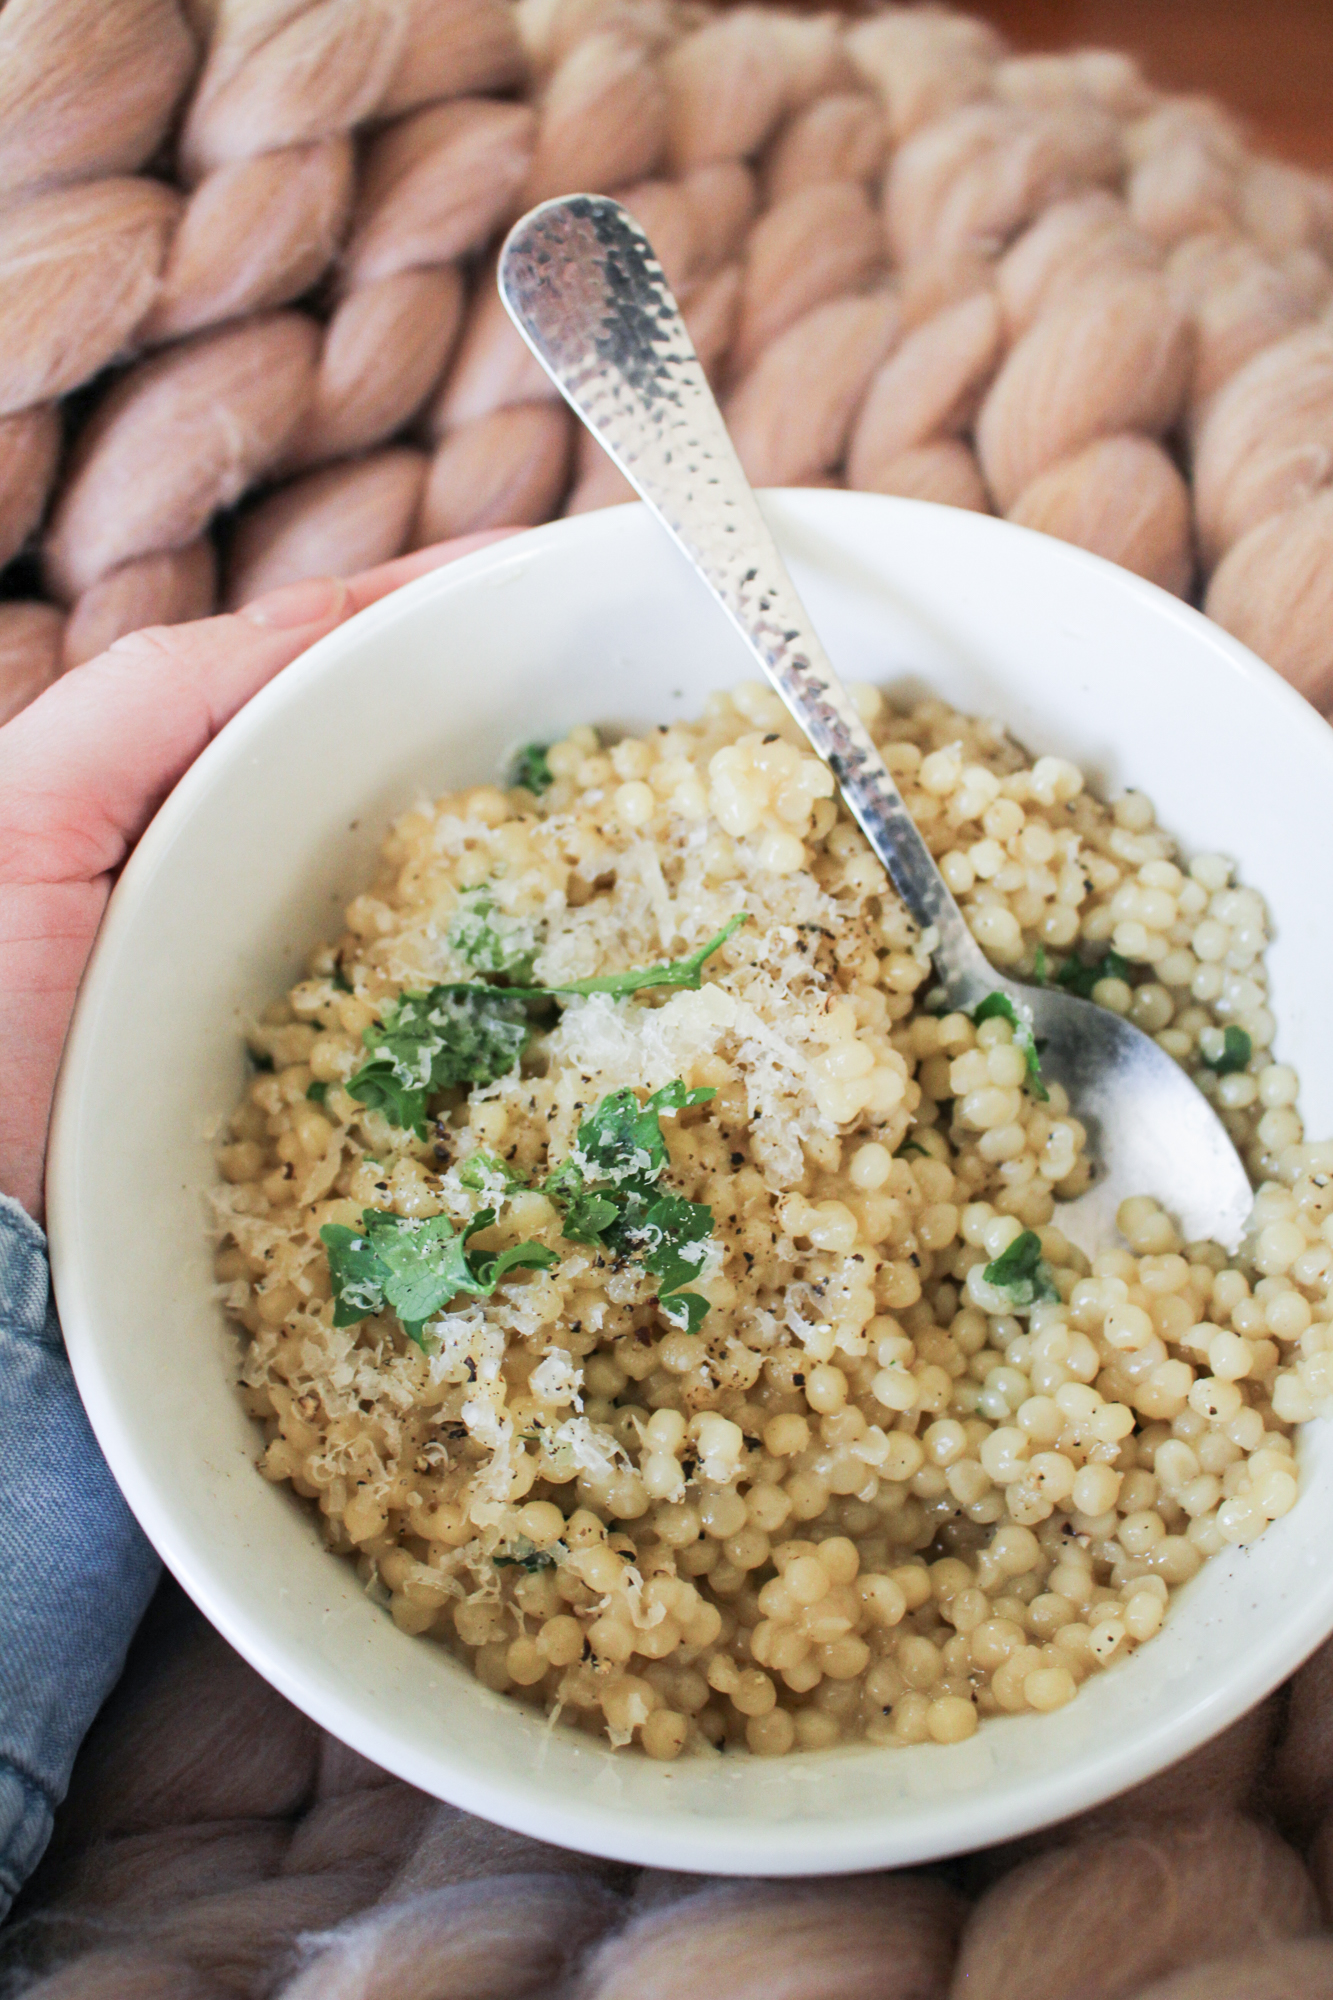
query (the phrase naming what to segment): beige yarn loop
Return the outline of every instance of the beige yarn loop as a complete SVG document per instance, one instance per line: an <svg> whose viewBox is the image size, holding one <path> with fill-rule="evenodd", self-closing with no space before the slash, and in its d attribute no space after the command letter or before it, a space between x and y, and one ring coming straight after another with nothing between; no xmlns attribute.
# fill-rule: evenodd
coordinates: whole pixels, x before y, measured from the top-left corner
<svg viewBox="0 0 1333 2000"><path fill-rule="evenodd" d="M618 1900L594 1882L549 1875L503 1875L433 1890L363 1919L360 1924L307 1943L308 1964L283 1990L283 2000L433 2000L445 1993L453 2000L490 2000L493 1995L546 1992L620 1912Z"/></svg>
<svg viewBox="0 0 1333 2000"><path fill-rule="evenodd" d="M318 341L315 326L303 317L288 313L250 319L234 328L184 341L119 381L82 434L44 545L48 581L67 600L121 562L166 547L181 547L199 535L218 508L230 504L275 461L302 416L314 378Z"/></svg>
<svg viewBox="0 0 1333 2000"><path fill-rule="evenodd" d="M283 305L306 291L320 276L336 252L348 218L354 187L354 161L350 140L339 136L222 166L200 183L182 214L161 269L152 308L135 329L138 343L152 345L249 313Z"/></svg>
<svg viewBox="0 0 1333 2000"><path fill-rule="evenodd" d="M57 610L48 604L31 602L0 603L0 724L4 723L51 684L62 668L63 620Z"/></svg>
<svg viewBox="0 0 1333 2000"><path fill-rule="evenodd" d="M789 195L756 221L747 244L737 326L731 348L731 366L742 374L774 339L812 307L863 287L883 273L886 260L882 226L863 188L856 181L823 181Z"/></svg>
<svg viewBox="0 0 1333 2000"><path fill-rule="evenodd" d="M386 0L322 0L322 4L287 9L276 30L237 57L225 39L213 46L180 137L180 165L187 180L197 180L207 171L253 154L321 139L350 129L375 112L402 60L407 36L407 10Z"/></svg>
<svg viewBox="0 0 1333 2000"><path fill-rule="evenodd" d="M0 568L21 549L39 521L55 471L62 434L56 406L48 404L25 409L0 418Z"/></svg>
<svg viewBox="0 0 1333 2000"><path fill-rule="evenodd" d="M62 659L66 668L97 656L122 635L151 624L175 624L209 615L216 599L218 566L213 543L203 536L181 549L145 555L110 570L81 594L64 628Z"/></svg>
<svg viewBox="0 0 1333 2000"><path fill-rule="evenodd" d="M228 609L313 573L351 574L396 556L406 540L418 510L428 467L426 453L398 446L346 464L332 466L293 481L263 501L242 519L232 542L225 604Z"/></svg>
<svg viewBox="0 0 1333 2000"><path fill-rule="evenodd" d="M511 208L529 171L536 119L528 107L472 98L459 100L414 113L373 140L363 161L360 195L344 255L345 283L354 284L389 278L406 269L444 263L483 242Z"/></svg>
<svg viewBox="0 0 1333 2000"><path fill-rule="evenodd" d="M890 461L934 438L951 437L967 428L999 358L1001 346L1000 314L994 293L986 289L944 309L910 331L876 375L865 398L850 445L847 464L849 484L878 491L877 475Z"/></svg>
<svg viewBox="0 0 1333 2000"><path fill-rule="evenodd" d="M1094 278L1053 302L1011 349L984 403L977 425L978 454L989 485L1001 507L1008 510L1034 478L1101 436L1134 429L1153 436L1169 429L1182 407L1192 352L1192 330L1159 276L1130 272Z"/></svg>
<svg viewBox="0 0 1333 2000"><path fill-rule="evenodd" d="M1180 596L1188 592L1193 570L1188 487L1165 450L1151 438L1122 434L1099 440L1035 479L1019 496L1009 511L1009 520L1049 534L1105 557Z"/></svg>
<svg viewBox="0 0 1333 2000"><path fill-rule="evenodd" d="M896 339L900 323L898 304L889 291L867 297L835 300L815 307L778 336L739 384L724 408L738 455L752 483L759 485L801 484L833 471L844 455L852 419L877 368Z"/></svg>
<svg viewBox="0 0 1333 2000"><path fill-rule="evenodd" d="M416 533L427 544L483 529L508 525L535 526L553 514L567 485L574 425L573 415L556 403L513 403L452 429L432 462L422 498Z"/></svg>
<svg viewBox="0 0 1333 2000"><path fill-rule="evenodd" d="M7 202L24 190L136 170L154 153L198 60L194 42L174 0L120 0L97 11L96 32L89 34L90 15L82 0L9 0L0 14L0 200Z"/></svg>
<svg viewBox="0 0 1333 2000"><path fill-rule="evenodd" d="M1308 499L1333 482L1333 331L1312 327L1278 342L1253 357L1218 393L1200 430L1193 462L1201 548L1206 561L1213 564L1246 533L1272 516Z"/></svg>
<svg viewBox="0 0 1333 2000"><path fill-rule="evenodd" d="M207 603L208 564L175 560L259 485L226 542L227 603L265 577L369 559L512 512L519 523L624 500L627 485L591 446L574 450L548 383L502 312L485 252L525 203L582 187L620 191L652 235L756 479L852 485L1011 514L1205 602L1320 702L1333 682L1333 641L1320 584L1333 434L1327 319L1333 299L1333 183L1250 153L1234 120L1206 100L1165 97L1114 51L1013 57L989 26L925 5L854 20L750 5L712 16L690 0L181 0L113 0L94 49L80 36L81 0L9 0L0 15L0 334L0 564L42 537L43 571L61 602L98 590L63 642L68 661L130 616L177 620ZM112 368L61 465L50 405ZM176 185L138 172L174 119ZM365 500L392 464L394 502L377 521Z"/></svg>
<svg viewBox="0 0 1333 2000"><path fill-rule="evenodd" d="M364 449L399 430L418 411L441 376L459 333L464 311L464 285L458 266L447 264L434 269L406 271L358 288L338 307L327 326L307 410L280 463L285 467L305 467Z"/></svg>
<svg viewBox="0 0 1333 2000"><path fill-rule="evenodd" d="M1205 600L1206 612L1274 666L1323 713L1333 710L1333 667L1327 637L1333 626L1333 491L1325 490L1263 520L1235 542L1214 573Z"/></svg>
<svg viewBox="0 0 1333 2000"><path fill-rule="evenodd" d="M997 265L996 282L1007 331L1012 339L1026 332L1043 309L1091 277L1123 271L1156 270L1162 261L1159 249L1133 225L1123 200L1101 188L1055 202L1013 244Z"/></svg>
<svg viewBox="0 0 1333 2000"><path fill-rule="evenodd" d="M1313 1888L1295 1852L1274 1834L1237 1814L1223 1814L1131 1828L1053 1851L1013 1868L980 1903L962 1938L954 1990L970 2000L1083 2000L1114 2000L1193 1962L1315 1932L1320 1918Z"/></svg>
<svg viewBox="0 0 1333 2000"><path fill-rule="evenodd" d="M179 196L148 180L116 177L37 195L0 215L0 415L17 411L62 395L86 380L121 350L155 298L169 235L181 207Z"/></svg>
<svg viewBox="0 0 1333 2000"><path fill-rule="evenodd" d="M989 499L979 465L970 447L960 439L946 439L908 449L875 466L863 481L866 490L908 498L919 499L985 513L990 511Z"/></svg>
<svg viewBox="0 0 1333 2000"><path fill-rule="evenodd" d="M945 1991L961 1914L959 1899L939 1882L907 1874L794 1884L736 1882L699 1888L688 1884L678 1899L663 1882L664 1900L654 1909L652 1878L647 1878L646 1912L621 1936L605 1942L588 1960L578 2000L768 2000L825 1995L834 2000L922 2000Z"/></svg>
<svg viewBox="0 0 1333 2000"><path fill-rule="evenodd" d="M799 190L824 181L853 181L869 186L880 178L889 141L884 113L874 97L866 92L833 90L793 116L778 133L764 156L763 175L765 204L771 208Z"/></svg>

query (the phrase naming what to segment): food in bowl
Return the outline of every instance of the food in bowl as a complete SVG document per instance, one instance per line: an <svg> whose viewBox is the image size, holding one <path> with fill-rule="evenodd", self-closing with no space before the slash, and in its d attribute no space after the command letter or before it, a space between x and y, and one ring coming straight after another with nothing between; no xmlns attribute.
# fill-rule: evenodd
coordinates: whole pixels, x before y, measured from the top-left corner
<svg viewBox="0 0 1333 2000"><path fill-rule="evenodd" d="M1087 1135L1000 996L971 1018L933 1013L929 939L921 936L775 695L748 685L710 700L702 721L603 746L587 727L526 758L513 790L483 785L405 814L389 834L383 876L249 1037L260 1064L223 1144L219 1280L246 1337L242 1394L268 1436L261 1469L317 1506L329 1547L352 1558L403 1629L442 1640L489 1686L657 1759L727 1746L772 1755L848 1742L957 1742L989 1715L1054 1709L1156 1632L1173 1590L1228 1544L1251 1541L1297 1498L1291 1433L1332 1391L1333 1147L1304 1145L1294 1072L1271 1059L1263 903L1213 854L1182 866L1141 794L1102 805L1064 759L1029 760L999 729L929 700L899 714L867 687L856 698L981 945L1005 972L1057 981L1128 1014L1188 1066L1219 1107L1261 1189L1246 1258L1179 1242L1169 1217L1147 1200L1121 1208L1122 1247L1088 1260L1059 1233L1056 1202L1087 1184Z"/></svg>

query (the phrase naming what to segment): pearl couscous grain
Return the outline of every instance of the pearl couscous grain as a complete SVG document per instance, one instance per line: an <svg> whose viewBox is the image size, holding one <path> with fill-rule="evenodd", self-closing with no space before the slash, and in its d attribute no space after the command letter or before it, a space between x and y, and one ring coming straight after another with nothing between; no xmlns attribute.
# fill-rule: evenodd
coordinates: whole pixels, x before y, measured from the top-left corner
<svg viewBox="0 0 1333 2000"><path fill-rule="evenodd" d="M773 1756L852 1741L956 1743L992 1714L1053 1710L1156 1633L1174 1589L1229 1544L1251 1542L1298 1497L1291 1429L1333 1398L1333 1145L1304 1143L1293 1070L1272 1058L1264 902L1215 854L1184 863L1141 794L1099 804L1064 759L1027 760L999 729L929 701L897 714L869 687L855 697L976 936L996 965L1027 978L1105 959L1090 994L1151 1032L1214 1100L1260 1188L1244 1256L1179 1241L1170 1217L1146 1200L1121 1208L1123 1243L1089 1261L1059 1233L1056 1203L1086 1186L1085 1133L1058 1086L1039 1102L1009 1021L932 1013L929 950L774 695L750 684L711 700L702 721L605 746L585 727L549 749L543 793L481 786L405 814L391 830L381 881L347 908L345 933L251 1032L256 1074L222 1145L220 1281L246 1336L242 1393L268 1437L261 1470L317 1506L329 1547L352 1558L402 1629L441 1640L489 1687L658 1759L731 1746ZM697 953L742 910L749 919L706 959L699 986L569 996L534 1019L523 1055L486 1083L436 1093L418 1133L350 1093L376 1025L402 992L478 977L496 940L544 988ZM661 1114L666 1191L712 1211L690 1268L698 1327L641 1256L561 1233L574 1225L542 1180L586 1144L586 1119L612 1092L700 1094ZM409 1335L373 1287L342 1326L321 1228L351 1241L368 1211L461 1232L482 1207L491 1289L451 1297ZM1023 1313L985 1272L1027 1231L1037 1235L1052 1294ZM533 1261L496 1279L495 1254L523 1240Z"/></svg>

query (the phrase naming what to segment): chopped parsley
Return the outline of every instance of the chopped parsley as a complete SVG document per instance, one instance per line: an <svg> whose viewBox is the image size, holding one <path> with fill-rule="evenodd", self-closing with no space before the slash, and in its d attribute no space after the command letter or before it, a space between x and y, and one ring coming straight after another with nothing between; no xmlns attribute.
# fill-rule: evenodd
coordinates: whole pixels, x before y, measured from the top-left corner
<svg viewBox="0 0 1333 2000"><path fill-rule="evenodd" d="M997 990L986 996L970 1017L977 1026L989 1019L1002 1018L1012 1026L1014 1044L1024 1055L1027 1072L1026 1087L1042 1102L1049 1102L1049 1094L1042 1079L1040 1057L1030 1024L1008 996Z"/></svg>
<svg viewBox="0 0 1333 2000"><path fill-rule="evenodd" d="M1058 1301L1059 1293L1050 1271L1042 1255L1040 1238L1035 1231L1027 1230L1020 1234L1001 1255L986 1266L983 1275L986 1283L1008 1293L1014 1310L1027 1310L1037 1303Z"/></svg>
<svg viewBox="0 0 1333 2000"><path fill-rule="evenodd" d="M689 1090L679 1078L654 1093L641 1108L632 1090L624 1089L603 1096L590 1117L581 1121L575 1151L582 1166L609 1180L623 1182L656 1179L668 1164L668 1153L660 1122L661 1115L709 1102L717 1093L711 1088Z"/></svg>
<svg viewBox="0 0 1333 2000"><path fill-rule="evenodd" d="M450 1086L490 1083L512 1070L527 1043L530 1030L523 1007L501 989L474 984L436 986L425 992L406 991L384 1011L383 1018L366 1029L362 1037L371 1057L345 1084L350 1095L370 1108L382 1111L392 1124L426 1137L426 1108L429 1097Z"/></svg>
<svg viewBox="0 0 1333 2000"><path fill-rule="evenodd" d="M484 1192L498 1178L507 1194L528 1187L527 1181L506 1161L484 1149L477 1149L462 1162L458 1169L457 1177L461 1185L473 1192Z"/></svg>
<svg viewBox="0 0 1333 2000"><path fill-rule="evenodd" d="M1036 983L1043 985L1047 983L1049 972L1049 964L1044 945L1039 943L1035 949L1033 964L1033 977Z"/></svg>
<svg viewBox="0 0 1333 2000"><path fill-rule="evenodd" d="M632 1090L625 1089L605 1095L579 1127L574 1150L542 1183L541 1190L562 1212L562 1232L568 1240L610 1250L614 1255L636 1260L658 1283L658 1308L672 1325L696 1333L708 1311L708 1300L687 1288L706 1262L715 1218L710 1207L658 1189L669 1159L660 1124L661 1115L710 1101L717 1094L710 1088L690 1090L677 1078L640 1105Z"/></svg>
<svg viewBox="0 0 1333 2000"><path fill-rule="evenodd" d="M521 787L540 797L555 781L547 760L547 752L550 746L532 742L519 751L512 766L511 785Z"/></svg>
<svg viewBox="0 0 1333 2000"><path fill-rule="evenodd" d="M912 1154L929 1157L928 1149L916 1141L909 1138L903 1141L894 1156L896 1158L904 1158Z"/></svg>
<svg viewBox="0 0 1333 2000"><path fill-rule="evenodd" d="M658 1185L669 1161L660 1117L712 1100L713 1088L689 1089L677 1078L640 1105L632 1089L608 1093L579 1125L574 1152L545 1178L540 1189L560 1212L563 1236L638 1262L658 1284L658 1307L670 1324L696 1333L708 1310L708 1300L688 1288L707 1262L714 1220L711 1207L662 1190ZM527 1240L497 1253L469 1250L470 1240L497 1220L496 1207L485 1207L460 1232L445 1214L416 1220L373 1209L363 1211L359 1230L331 1223L320 1230L335 1294L334 1325L345 1326L388 1308L396 1313L410 1337L424 1348L422 1327L456 1295L489 1296L508 1273L517 1268L548 1268L558 1262L557 1252ZM501 1181L505 1196L528 1185L520 1174L491 1153L479 1150L460 1165L461 1184L480 1194Z"/></svg>
<svg viewBox="0 0 1333 2000"><path fill-rule="evenodd" d="M538 947L537 927L529 920L513 917L499 910L487 885L464 891L448 928L447 941L466 963L482 973L529 979Z"/></svg>
<svg viewBox="0 0 1333 2000"><path fill-rule="evenodd" d="M305 1093L306 1098L322 1107L325 1105L328 1088L327 1081L315 1079L309 1084Z"/></svg>
<svg viewBox="0 0 1333 2000"><path fill-rule="evenodd" d="M1128 983L1132 981L1133 966L1114 950L1108 950L1100 959L1090 964L1073 955L1064 961L1056 976L1056 983L1075 996L1090 1000L1094 988L1101 980L1113 978Z"/></svg>
<svg viewBox="0 0 1333 2000"><path fill-rule="evenodd" d="M424 991L404 991L362 1035L370 1057L344 1086L354 1099L384 1113L391 1123L425 1138L427 1099L448 1087L487 1084L511 1071L526 1046L532 1030L521 1003L603 993L621 997L653 986L698 990L705 963L749 917L740 911L702 947L682 959L554 986L492 986L482 981L442 983ZM490 916L483 916L482 929L472 935L478 950Z"/></svg>
<svg viewBox="0 0 1333 2000"><path fill-rule="evenodd" d="M470 1251L467 1246L471 1238L496 1221L496 1210L482 1209L459 1234L447 1215L411 1219L375 1209L363 1210L360 1230L329 1223L320 1230L334 1291L334 1326L347 1326L388 1308L396 1314L409 1337L425 1350L423 1326L457 1295L490 1296L507 1273L520 1268L547 1268L559 1261L555 1252L528 1240L496 1252Z"/></svg>
<svg viewBox="0 0 1333 2000"><path fill-rule="evenodd" d="M527 1537L519 1536L511 1543L506 1551L492 1557L493 1567L500 1568L519 1566L530 1574L555 1567L558 1557L552 1550L538 1550ZM564 1545L558 1542L555 1547L564 1553Z"/></svg>
<svg viewBox="0 0 1333 2000"><path fill-rule="evenodd" d="M597 976L557 986L514 989L528 998L556 997L561 995L584 996L603 993L621 997L649 988L662 987L697 990L702 982L702 969L705 963L748 919L748 912L738 912L707 943L685 958L660 963L649 967Z"/></svg>
<svg viewBox="0 0 1333 2000"><path fill-rule="evenodd" d="M1225 1026L1222 1052L1214 1061L1202 1055L1203 1064L1219 1077L1245 1070L1250 1062L1253 1051L1252 1040L1248 1032L1234 1025Z"/></svg>

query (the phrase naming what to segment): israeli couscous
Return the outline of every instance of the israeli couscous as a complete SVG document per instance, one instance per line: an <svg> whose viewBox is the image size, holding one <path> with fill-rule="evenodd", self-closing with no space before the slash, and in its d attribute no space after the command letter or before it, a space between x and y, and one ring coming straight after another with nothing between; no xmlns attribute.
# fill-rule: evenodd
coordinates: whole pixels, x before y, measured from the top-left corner
<svg viewBox="0 0 1333 2000"><path fill-rule="evenodd" d="M771 1756L847 1743L958 1742L989 1715L1053 1709L1157 1632L1175 1588L1226 1545L1250 1541L1297 1499L1291 1431L1333 1393L1333 1145L1305 1144L1292 1069L1272 1059L1264 903L1217 854L1182 862L1141 794L1100 804L1067 761L1026 757L999 729L928 700L901 714L868 687L855 697L977 938L998 968L1081 991L1153 1033L1217 1104L1260 1190L1244 1256L1179 1241L1169 1216L1146 1200L1121 1208L1123 1244L1089 1261L1059 1233L1057 1203L1087 1184L1086 1135L1057 1085L1034 1091L1030 1054L1005 1011L938 1014L927 947L797 729L765 687L713 697L701 721L602 746L591 727L524 755L512 790L486 785L408 811L390 831L380 881L348 906L345 932L249 1033L256 1073L221 1146L219 1281L245 1339L241 1392L267 1438L260 1468L316 1506L329 1547L353 1560L401 1628L445 1643L487 1686L656 1759L736 1747Z"/></svg>

